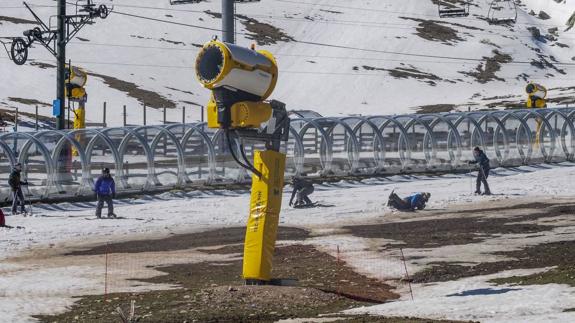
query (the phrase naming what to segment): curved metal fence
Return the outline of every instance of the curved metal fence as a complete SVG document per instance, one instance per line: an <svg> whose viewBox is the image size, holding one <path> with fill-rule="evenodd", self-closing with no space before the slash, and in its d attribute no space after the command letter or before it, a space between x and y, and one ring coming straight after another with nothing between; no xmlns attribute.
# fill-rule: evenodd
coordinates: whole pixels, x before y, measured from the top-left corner
<svg viewBox="0 0 575 323"><path fill-rule="evenodd" d="M573 161L575 152L575 108L521 110L413 115L325 117L309 111L292 112L292 122L289 141L282 147L288 156L286 177L304 173L311 177L367 175L386 175L415 172L451 171L469 168L467 161L472 158L471 149L477 145L483 148L495 166L515 166L533 163ZM203 124L173 124L169 125L63 131L49 130L28 133L22 132L7 133L0 136L0 200L9 199L8 176L12 166L19 161L23 166L23 177L29 181L30 194L37 198L55 198L90 195L96 178L104 166L110 168L116 179L119 192L151 191L221 183L248 182L249 174L235 164L221 131L209 129ZM257 143L244 142L248 156L258 147Z"/></svg>

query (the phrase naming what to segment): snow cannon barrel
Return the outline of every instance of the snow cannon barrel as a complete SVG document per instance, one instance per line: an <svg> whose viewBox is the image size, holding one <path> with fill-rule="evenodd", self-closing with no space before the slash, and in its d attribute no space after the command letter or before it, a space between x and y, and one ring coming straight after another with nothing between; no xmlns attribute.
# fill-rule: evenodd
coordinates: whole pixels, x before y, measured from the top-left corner
<svg viewBox="0 0 575 323"><path fill-rule="evenodd" d="M207 105L208 127L226 129L249 128L259 128L261 124L269 120L272 115L272 108L270 104L262 101L269 97L276 86L278 75L278 68L275 59L271 53L263 50L258 51L253 48L246 48L216 40L212 40L204 45L196 60L196 76L199 82L206 88L212 90L212 96Z"/></svg>
<svg viewBox="0 0 575 323"><path fill-rule="evenodd" d="M546 107L547 89L543 86L539 84L535 83L530 83L526 86L525 90L528 96L527 102L526 103L528 108L542 108Z"/></svg>
<svg viewBox="0 0 575 323"><path fill-rule="evenodd" d="M66 86L66 96L71 98L73 100L81 100L85 98L86 94L84 87L87 82L87 73L82 69L73 65L70 69L66 64L66 78L65 82Z"/></svg>
<svg viewBox="0 0 575 323"><path fill-rule="evenodd" d="M272 54L267 51L261 50L256 50L214 40L206 43L198 55L196 61L196 75L200 83L205 87L211 90L223 87L231 88L235 91L244 92L240 94L250 101L259 101L267 99L273 91L277 82L278 72L277 64Z"/></svg>

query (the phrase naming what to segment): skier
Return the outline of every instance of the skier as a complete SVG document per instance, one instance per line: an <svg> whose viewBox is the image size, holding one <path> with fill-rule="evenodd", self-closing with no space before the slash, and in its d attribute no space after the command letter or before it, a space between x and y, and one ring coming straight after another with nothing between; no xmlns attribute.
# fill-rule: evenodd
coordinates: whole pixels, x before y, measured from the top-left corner
<svg viewBox="0 0 575 323"><path fill-rule="evenodd" d="M473 151L473 155L475 160L469 162L469 164L479 164L479 171L477 176L476 185L476 189L475 194L481 194L481 182L484 186L484 190L483 195L491 195L490 189L487 180L490 170L490 160L486 155L479 147L475 147Z"/></svg>
<svg viewBox="0 0 575 323"><path fill-rule="evenodd" d="M426 204L431 196L431 193L424 192L422 193L416 193L405 198L400 198L396 193L392 192L389 197L387 205L394 208L398 210L408 211L423 210L426 206Z"/></svg>
<svg viewBox="0 0 575 323"><path fill-rule="evenodd" d="M97 218L101 218L102 209L105 201L107 203L108 211L108 218L117 218L113 211L113 199L116 197L115 184L114 180L111 175L109 168L104 168L102 171L102 176L100 176L96 182L94 190L97 195L97 199L98 201L97 205L96 214Z"/></svg>
<svg viewBox="0 0 575 323"><path fill-rule="evenodd" d="M19 214L16 212L19 204L21 208L21 213L25 214L26 212L25 206L24 195L22 189L22 185L28 185L28 181L21 181L21 177L22 165L18 162L14 167L9 177L9 185L11 188L13 200L11 213L14 215Z"/></svg>
<svg viewBox="0 0 575 323"><path fill-rule="evenodd" d="M292 181L293 189L289 204L289 206L297 207L301 207L312 206L313 202L307 197L314 192L314 188L313 183L301 177L295 176ZM293 204L293 200L295 196L297 196L295 205Z"/></svg>

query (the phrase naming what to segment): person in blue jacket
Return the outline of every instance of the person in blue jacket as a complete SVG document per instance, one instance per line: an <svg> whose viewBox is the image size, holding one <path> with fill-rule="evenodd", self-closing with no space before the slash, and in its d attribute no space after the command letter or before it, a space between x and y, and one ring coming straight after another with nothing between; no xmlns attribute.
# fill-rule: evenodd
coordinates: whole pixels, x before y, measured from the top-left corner
<svg viewBox="0 0 575 323"><path fill-rule="evenodd" d="M106 201L108 208L108 218L117 217L114 213L113 199L116 197L115 183L110 173L109 167L102 170L102 175L97 180L95 184L94 190L97 195L97 199L98 201L97 205L96 214L97 218L101 218L101 215L104 204Z"/></svg>
<svg viewBox="0 0 575 323"><path fill-rule="evenodd" d="M476 189L475 194L481 194L481 183L483 183L484 191L483 195L491 195L491 193L487 180L490 170L490 160L486 155L479 147L475 147L473 151L474 160L469 162L469 164L479 164L479 171L477 176L476 185Z"/></svg>
<svg viewBox="0 0 575 323"><path fill-rule="evenodd" d="M401 198L393 192L389 195L388 206L392 207L399 210L409 211L422 210L426 207L426 203L428 202L431 195L432 194L424 192L422 193L416 193L405 198Z"/></svg>

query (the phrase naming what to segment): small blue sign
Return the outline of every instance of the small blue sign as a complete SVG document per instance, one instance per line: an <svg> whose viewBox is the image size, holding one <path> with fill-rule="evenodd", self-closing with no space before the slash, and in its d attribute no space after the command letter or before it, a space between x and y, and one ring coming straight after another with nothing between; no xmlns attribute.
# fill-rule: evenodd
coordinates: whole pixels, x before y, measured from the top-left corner
<svg viewBox="0 0 575 323"><path fill-rule="evenodd" d="M57 99L53 101L53 116L60 116L61 112L61 101L58 99Z"/></svg>

